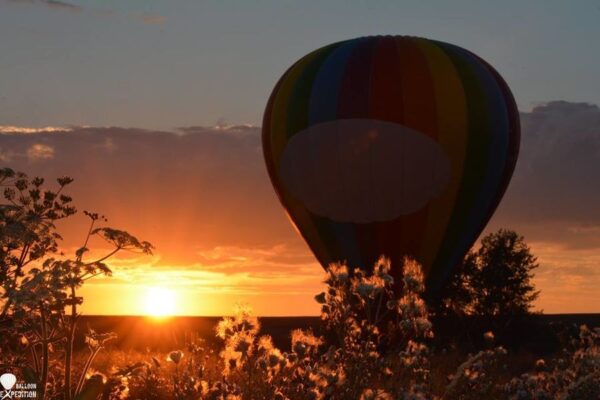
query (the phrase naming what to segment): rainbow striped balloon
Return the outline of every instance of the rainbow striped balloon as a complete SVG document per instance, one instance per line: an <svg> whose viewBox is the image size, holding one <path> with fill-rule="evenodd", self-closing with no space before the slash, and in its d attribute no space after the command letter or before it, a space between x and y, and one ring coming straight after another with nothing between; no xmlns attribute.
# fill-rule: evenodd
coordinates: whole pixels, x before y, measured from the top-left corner
<svg viewBox="0 0 600 400"><path fill-rule="evenodd" d="M344 261L353 267L369 269L381 254L391 258L393 275L400 277L403 256L408 255L422 263L429 292L434 293L440 289L489 221L507 187L516 164L520 138L519 115L514 99L506 83L492 67L473 53L451 44L421 38L400 36L379 36L353 39L323 47L303 57L287 70L276 85L267 104L263 124L263 149L268 172L278 195L293 222L323 267L332 262Z"/></svg>

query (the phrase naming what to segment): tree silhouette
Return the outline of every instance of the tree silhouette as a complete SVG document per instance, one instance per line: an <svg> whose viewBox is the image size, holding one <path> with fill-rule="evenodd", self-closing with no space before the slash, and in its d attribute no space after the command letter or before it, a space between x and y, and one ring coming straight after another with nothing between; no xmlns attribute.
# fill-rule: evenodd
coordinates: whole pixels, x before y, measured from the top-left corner
<svg viewBox="0 0 600 400"><path fill-rule="evenodd" d="M107 221L105 217L96 213L84 211L90 222L81 247L70 257L59 251L59 243L62 238L55 225L56 221L68 218L76 213L71 197L64 194L64 190L73 180L68 177L60 177L49 189L41 177L29 178L26 174L7 168L0 168L0 272L0 371L17 371L38 385L39 398L62 398L69 400L77 397L90 364L104 343L113 337L111 333L101 334L90 331L86 338L91 353L79 376L78 384L74 385L73 349L80 312L78 307L84 302L78 291L87 280L100 275L110 275L111 271L105 261L118 252L131 251L151 255L153 247L149 242L141 241L125 231L98 225ZM89 259L89 242L92 237L99 237L108 243L110 248L106 253L94 259ZM61 364L63 384L61 388L54 386L49 394L50 381L57 381L57 376L51 377L51 361L56 365Z"/></svg>
<svg viewBox="0 0 600 400"><path fill-rule="evenodd" d="M440 315L462 315L499 316L526 314L531 312L533 302L539 295L532 283L533 271L538 267L537 260L522 236L511 230L502 229L494 233L490 233L481 240L481 246L476 250L471 250L465 257L461 265L457 268L435 307Z"/></svg>

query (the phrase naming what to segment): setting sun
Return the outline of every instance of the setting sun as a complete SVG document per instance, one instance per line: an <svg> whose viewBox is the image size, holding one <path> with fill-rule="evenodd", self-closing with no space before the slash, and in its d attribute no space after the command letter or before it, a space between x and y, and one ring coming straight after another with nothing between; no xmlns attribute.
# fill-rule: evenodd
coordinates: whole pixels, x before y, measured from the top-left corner
<svg viewBox="0 0 600 400"><path fill-rule="evenodd" d="M176 313L176 308L177 302L175 293L171 290L160 287L151 287L147 289L143 302L144 314L155 317L163 317L170 316Z"/></svg>

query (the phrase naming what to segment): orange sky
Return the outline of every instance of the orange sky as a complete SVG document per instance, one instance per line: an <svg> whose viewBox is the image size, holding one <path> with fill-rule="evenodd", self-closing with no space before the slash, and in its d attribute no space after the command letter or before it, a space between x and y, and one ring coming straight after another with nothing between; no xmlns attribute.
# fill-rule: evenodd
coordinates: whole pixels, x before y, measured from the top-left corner
<svg viewBox="0 0 600 400"><path fill-rule="evenodd" d="M227 128L187 128L176 133L116 128L71 128L61 131L0 128L0 160L3 165L47 177L70 175L76 179L69 191L79 209L101 212L108 216L110 226L123 229L156 245L154 256L123 254L109 262L115 274L110 278L99 278L88 282L82 292L85 299L82 311L87 314L138 314L147 312L147 291L156 287L171 291L176 301L175 313L183 315L222 315L230 312L236 302L248 303L261 315L313 315L319 312L313 296L322 290L322 270L289 222L272 189L263 164L259 128L243 126ZM557 102L522 115L523 129L522 150L515 174L506 196L488 227L488 231L502 227L514 229L524 235L540 262L534 282L542 292L536 306L546 312L600 312L600 208L600 189L597 184L600 137L597 129L600 113L598 107L579 103ZM79 246L86 228L85 218L81 213L58 226L65 236L64 248L71 251ZM103 243L96 243L96 255L102 252Z"/></svg>

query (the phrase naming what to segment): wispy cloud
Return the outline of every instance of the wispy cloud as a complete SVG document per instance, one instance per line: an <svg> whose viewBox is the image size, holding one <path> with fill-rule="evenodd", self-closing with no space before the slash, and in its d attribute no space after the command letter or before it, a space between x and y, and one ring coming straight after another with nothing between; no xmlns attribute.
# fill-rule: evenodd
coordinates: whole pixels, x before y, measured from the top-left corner
<svg viewBox="0 0 600 400"><path fill-rule="evenodd" d="M83 7L75 4L63 1L57 0L4 0L7 2L14 3L18 3L38 5L42 5L50 8L68 11L75 12L79 12L83 10Z"/></svg>
<svg viewBox="0 0 600 400"><path fill-rule="evenodd" d="M304 266L288 265L283 257L279 262L275 261L284 251L283 247L263 250L221 247L202 252L212 261L208 265L201 261L196 263L179 265L166 263L158 256L129 255L125 254L110 261L109 265L113 272L112 277L99 277L89 281L85 287L85 297L90 293L89 300L83 305L86 313L108 313L132 313L143 312L142 302L147 288L159 286L175 293L179 304L177 311L182 314L224 315L230 313L235 303L244 302L251 303L259 315L315 315L318 311L318 304L312 301L314 294L323 290L323 271L319 265L304 254L304 258L308 261ZM102 293L111 293L111 296L103 297ZM119 299L118 303L113 304L115 298ZM105 254L102 250L97 254Z"/></svg>
<svg viewBox="0 0 600 400"><path fill-rule="evenodd" d="M38 128L32 127L12 126L4 125L0 125L0 134L29 134L42 133L63 132L67 132L73 129L69 127L59 127L49 126Z"/></svg>
<svg viewBox="0 0 600 400"><path fill-rule="evenodd" d="M54 148L50 146L41 143L37 143L29 147L27 151L27 158L31 161L48 160L54 158Z"/></svg>
<svg viewBox="0 0 600 400"><path fill-rule="evenodd" d="M166 19L166 17L162 15L151 13L137 13L139 14L134 14L134 17L137 18L143 22L143 23L153 25L161 25L165 23Z"/></svg>
<svg viewBox="0 0 600 400"><path fill-rule="evenodd" d="M138 12L123 14L117 10L113 9L98 8L80 5L73 2L69 2L60 0L0 0L6 3L37 5L42 6L59 11L76 12L74 13L86 12L109 17L122 15L129 19L140 21L145 24L154 25L161 25L165 23L166 17L159 14L147 12Z"/></svg>
<svg viewBox="0 0 600 400"><path fill-rule="evenodd" d="M56 0L38 0L45 4L49 7L64 9L72 11L81 11L82 7L74 4Z"/></svg>

